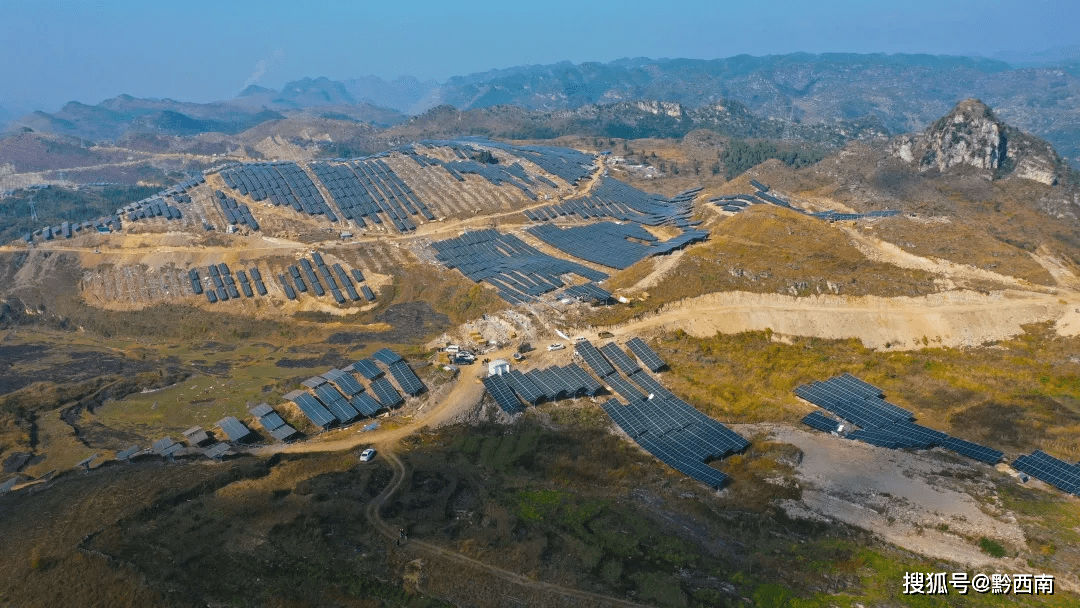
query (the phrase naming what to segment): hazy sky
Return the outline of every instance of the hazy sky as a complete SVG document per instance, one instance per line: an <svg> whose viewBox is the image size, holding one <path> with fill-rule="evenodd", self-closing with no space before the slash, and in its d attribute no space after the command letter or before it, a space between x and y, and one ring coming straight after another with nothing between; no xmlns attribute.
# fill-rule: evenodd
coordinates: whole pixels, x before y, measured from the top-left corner
<svg viewBox="0 0 1080 608"><path fill-rule="evenodd" d="M608 61L623 57L719 58L740 54L762 55L795 52L889 52L992 55L1001 51L1035 51L1080 43L1080 3L1076 0L1026 0L1022 2L985 0L909 0L884 3L848 0L825 2L775 0L766 4L749 1L640 2L617 0L510 2L506 0L467 2L359 2L173 0L147 2L6 0L0 4L0 105L21 112L37 108L53 111L70 99L92 104L119 94L201 101L230 98L250 82L272 87L306 76L340 79L368 75L390 78L405 74L435 80L495 68L563 61Z"/></svg>

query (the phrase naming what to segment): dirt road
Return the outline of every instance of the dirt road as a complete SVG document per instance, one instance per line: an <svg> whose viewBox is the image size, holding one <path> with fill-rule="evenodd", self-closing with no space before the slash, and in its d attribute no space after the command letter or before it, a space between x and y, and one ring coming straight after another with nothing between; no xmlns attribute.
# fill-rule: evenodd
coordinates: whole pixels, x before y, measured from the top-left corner
<svg viewBox="0 0 1080 608"><path fill-rule="evenodd" d="M967 291L951 291L919 297L834 296L822 295L806 297L740 292L722 292L691 298L666 306L657 313L612 329L619 337L630 337L651 330L681 330L698 337L769 329L781 335L810 336L833 339L858 338L868 347L906 350L922 348L926 345L954 347L974 346L1024 333L1021 325L1058 320L1061 333L1076 330L1071 321L1080 305L1080 294L1060 292L1056 294L1011 290L986 294Z"/></svg>

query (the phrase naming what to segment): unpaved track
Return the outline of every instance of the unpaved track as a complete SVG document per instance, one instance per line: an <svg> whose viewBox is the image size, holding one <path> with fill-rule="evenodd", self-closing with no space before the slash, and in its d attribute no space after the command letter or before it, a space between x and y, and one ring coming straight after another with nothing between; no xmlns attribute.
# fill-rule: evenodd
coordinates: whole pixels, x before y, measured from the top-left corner
<svg viewBox="0 0 1080 608"><path fill-rule="evenodd" d="M1073 311L1080 306L1080 294L1072 292L1051 294L1011 290L984 294L968 291L946 292L919 297L834 296L826 295L803 297L742 292L720 292L687 299L664 307L657 313L612 329L616 335L628 337L650 330L682 330L697 337L710 337L718 333L771 330L782 335L844 339L857 338L870 348L915 349L924 347L924 336L927 345L953 347L974 346L1024 333L1021 325L1049 321L1061 321L1074 315ZM1067 333L1065 325L1059 325L1059 331Z"/></svg>
<svg viewBox="0 0 1080 608"><path fill-rule="evenodd" d="M590 605L607 606L642 607L643 605L624 600L544 582L532 580L519 574L480 561L463 554L451 551L430 543L418 540L407 540L407 547L420 550L468 566L481 569L503 581L531 589L586 602ZM384 536L391 540L398 540L398 534L381 517L381 508L401 487L404 483L407 471L406 466L392 450L387 449L381 453L391 465L394 470L394 477L384 490L366 506L365 515L371 524Z"/></svg>

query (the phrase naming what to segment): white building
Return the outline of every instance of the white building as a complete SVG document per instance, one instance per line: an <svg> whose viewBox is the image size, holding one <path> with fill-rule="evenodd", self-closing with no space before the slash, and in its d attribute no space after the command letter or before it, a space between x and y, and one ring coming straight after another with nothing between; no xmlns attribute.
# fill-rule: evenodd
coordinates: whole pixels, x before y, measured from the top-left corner
<svg viewBox="0 0 1080 608"><path fill-rule="evenodd" d="M511 368L510 364L508 361L501 359L497 359L490 362L488 366L489 376L501 375L509 372Z"/></svg>

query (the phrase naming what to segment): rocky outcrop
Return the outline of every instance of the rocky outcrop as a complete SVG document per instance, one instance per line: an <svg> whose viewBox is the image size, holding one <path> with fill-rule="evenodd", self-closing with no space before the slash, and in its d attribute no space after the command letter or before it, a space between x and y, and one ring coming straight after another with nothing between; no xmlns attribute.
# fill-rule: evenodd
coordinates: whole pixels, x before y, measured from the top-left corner
<svg viewBox="0 0 1080 608"><path fill-rule="evenodd" d="M961 102L950 112L921 133L902 136L893 140L890 146L891 153L905 162L917 165L921 172L936 170L942 172L965 170L974 171L987 179L1027 179L1050 185L1057 183L1064 169L1064 162L1049 143L1007 125L996 118L990 108L977 99L968 99Z"/></svg>

